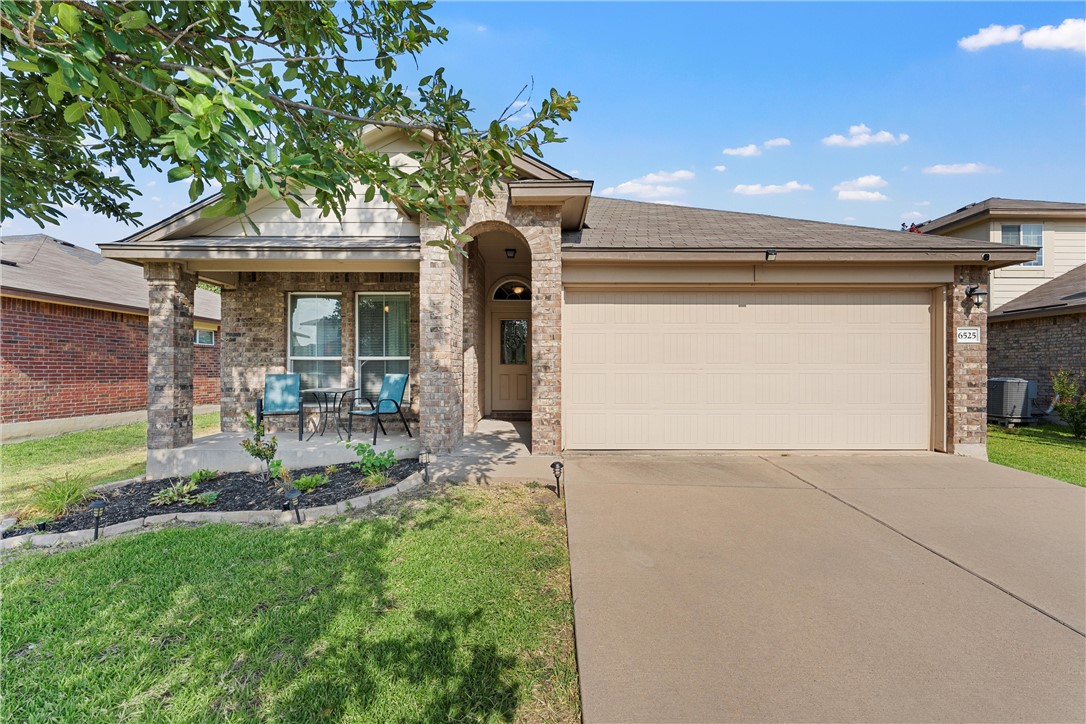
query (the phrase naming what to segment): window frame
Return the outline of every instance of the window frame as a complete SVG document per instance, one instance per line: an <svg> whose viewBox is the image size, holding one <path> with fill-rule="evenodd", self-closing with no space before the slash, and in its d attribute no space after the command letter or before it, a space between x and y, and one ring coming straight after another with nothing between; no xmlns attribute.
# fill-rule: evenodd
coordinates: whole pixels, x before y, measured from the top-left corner
<svg viewBox="0 0 1086 724"><path fill-rule="evenodd" d="M342 341L343 337L342 322L344 316L342 312L343 292L289 292L287 297L286 330L286 347L287 369L288 373L295 373L294 364L295 360L312 361L335 361L340 363L340 380L336 386L340 387L344 386L343 380L342 361L343 346ZM295 297L338 298L340 302L341 316L340 343L340 353L336 356L308 356L292 355L292 344L293 312L294 308L293 301Z"/></svg>
<svg viewBox="0 0 1086 724"><path fill-rule="evenodd" d="M1044 223L1020 223L1000 223L1000 243L1012 243L1010 242L1004 241L1005 237L1004 229L1011 227L1017 227L1018 231L1017 241L1013 243L1020 246L1026 246L1023 242L1024 236L1024 228L1028 226L1040 227L1040 244L1036 259L1034 261L1024 262L1014 265L1014 268L1029 269L1043 269L1045 264L1044 231Z"/></svg>
<svg viewBox="0 0 1086 724"><path fill-rule="evenodd" d="M198 328L194 328L194 346L209 347L214 347L216 335L215 330L202 328L196 327ZM211 334L211 342L201 342L199 339L200 333Z"/></svg>
<svg viewBox="0 0 1086 724"><path fill-rule="evenodd" d="M407 361L408 376L410 381L411 369L411 360L410 353L414 332L410 324L411 314L411 291L361 291L355 292L354 305L354 338L355 346L354 363L355 385L361 395L362 377L362 361ZM358 310L359 300L363 297L403 297L407 299L408 305L408 354L403 356L362 356L360 348L362 336L359 329L360 317ZM411 402L411 385L407 384L402 403L406 408ZM382 349L387 353L387 334L383 330L382 343Z"/></svg>

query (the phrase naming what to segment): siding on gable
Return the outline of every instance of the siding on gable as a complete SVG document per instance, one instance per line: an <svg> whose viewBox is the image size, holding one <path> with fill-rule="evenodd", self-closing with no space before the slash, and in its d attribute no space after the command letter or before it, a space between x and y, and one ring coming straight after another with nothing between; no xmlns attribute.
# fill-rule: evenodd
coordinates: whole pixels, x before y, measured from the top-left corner
<svg viewBox="0 0 1086 724"><path fill-rule="evenodd" d="M1043 242L1044 246L1043 267L1013 266L995 270L991 273L990 309L995 309L1086 262L1086 225L1078 221L1044 221ZM1021 224L1038 223L1038 219L1009 217L990 220L989 225L990 240L998 244L1001 240L1001 227L1005 224Z"/></svg>

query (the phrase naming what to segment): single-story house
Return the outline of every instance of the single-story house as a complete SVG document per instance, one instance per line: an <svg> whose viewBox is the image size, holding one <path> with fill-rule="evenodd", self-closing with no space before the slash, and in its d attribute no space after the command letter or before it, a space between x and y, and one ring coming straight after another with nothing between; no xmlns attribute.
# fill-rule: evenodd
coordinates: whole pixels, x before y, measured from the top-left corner
<svg viewBox="0 0 1086 724"><path fill-rule="evenodd" d="M298 219L271 197L258 198L247 210L260 232L247 234L239 218L202 218L207 199L122 241L101 246L105 256L143 265L150 285L150 449L173 448L190 444L192 295L198 278L222 285L222 416L224 430L241 430L269 372L298 371L306 384L340 384L375 393L385 372L408 371L407 399L428 450L449 451L486 416L531 415L531 453L553 455L565 450L710 449L854 449L933 450L984 457L986 434L986 312L980 303L990 269L1031 260L1036 251L1019 246L737 213L592 197L592 184L525 156L491 201L472 197L461 230L475 238L457 261L426 242L443 237L444 229L388 203L356 197L342 222L306 208ZM397 156L413 148L394 131L372 130L363 137L370 147Z"/></svg>
<svg viewBox="0 0 1086 724"><path fill-rule="evenodd" d="M145 419L148 395L148 285L139 268L105 258L93 251L42 234L6 237L0 240L0 378L0 429L5 440L42 436ZM199 288L193 297L189 383L192 405L217 405L219 401L219 295Z"/></svg>
<svg viewBox="0 0 1086 724"><path fill-rule="evenodd" d="M1037 382L1037 397L1033 402L1033 412L1043 412L1053 397L1051 374L1061 369L1086 373L1086 263L1000 306L989 315L989 375L993 377L1017 377Z"/></svg>

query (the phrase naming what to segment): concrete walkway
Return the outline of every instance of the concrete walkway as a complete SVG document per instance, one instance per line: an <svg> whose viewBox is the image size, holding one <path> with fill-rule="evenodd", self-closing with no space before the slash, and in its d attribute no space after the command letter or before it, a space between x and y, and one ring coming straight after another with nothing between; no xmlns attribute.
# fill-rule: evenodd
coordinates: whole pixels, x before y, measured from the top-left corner
<svg viewBox="0 0 1086 724"><path fill-rule="evenodd" d="M935 454L871 455L794 455L748 456L587 456L566 458L567 503L578 655L585 722L770 721L1084 721L1086 710L1086 489L978 461Z"/></svg>

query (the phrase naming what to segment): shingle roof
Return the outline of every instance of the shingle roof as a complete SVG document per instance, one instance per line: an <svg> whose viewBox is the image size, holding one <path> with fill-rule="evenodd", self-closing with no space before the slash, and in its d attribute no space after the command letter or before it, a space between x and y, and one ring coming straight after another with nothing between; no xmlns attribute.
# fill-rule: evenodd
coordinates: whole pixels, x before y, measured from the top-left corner
<svg viewBox="0 0 1086 724"><path fill-rule="evenodd" d="M88 306L102 305L108 308L126 308L146 313L148 305L148 288L141 267L105 258L96 252L42 234L3 237L0 247L0 288L5 294L21 291L60 299L76 306L81 302ZM198 318L215 321L220 320L220 299L218 295L203 289L196 289L195 314Z"/></svg>
<svg viewBox="0 0 1086 724"><path fill-rule="evenodd" d="M1080 214L1086 216L1086 204L1073 202L1060 202L1010 199L996 197L965 206L951 213L919 225L925 233L935 233L942 229L959 225L968 220L986 215L1010 215L1026 213Z"/></svg>
<svg viewBox="0 0 1086 724"><path fill-rule="evenodd" d="M990 314L989 322L998 322L1001 318L1033 316L1038 314L1086 312L1086 265L1081 265L1001 306Z"/></svg>
<svg viewBox="0 0 1086 724"><path fill-rule="evenodd" d="M562 233L563 249L698 250L705 249L728 250L777 248L799 250L989 250L1006 248L1001 244L797 219L596 197L591 198L584 230Z"/></svg>

